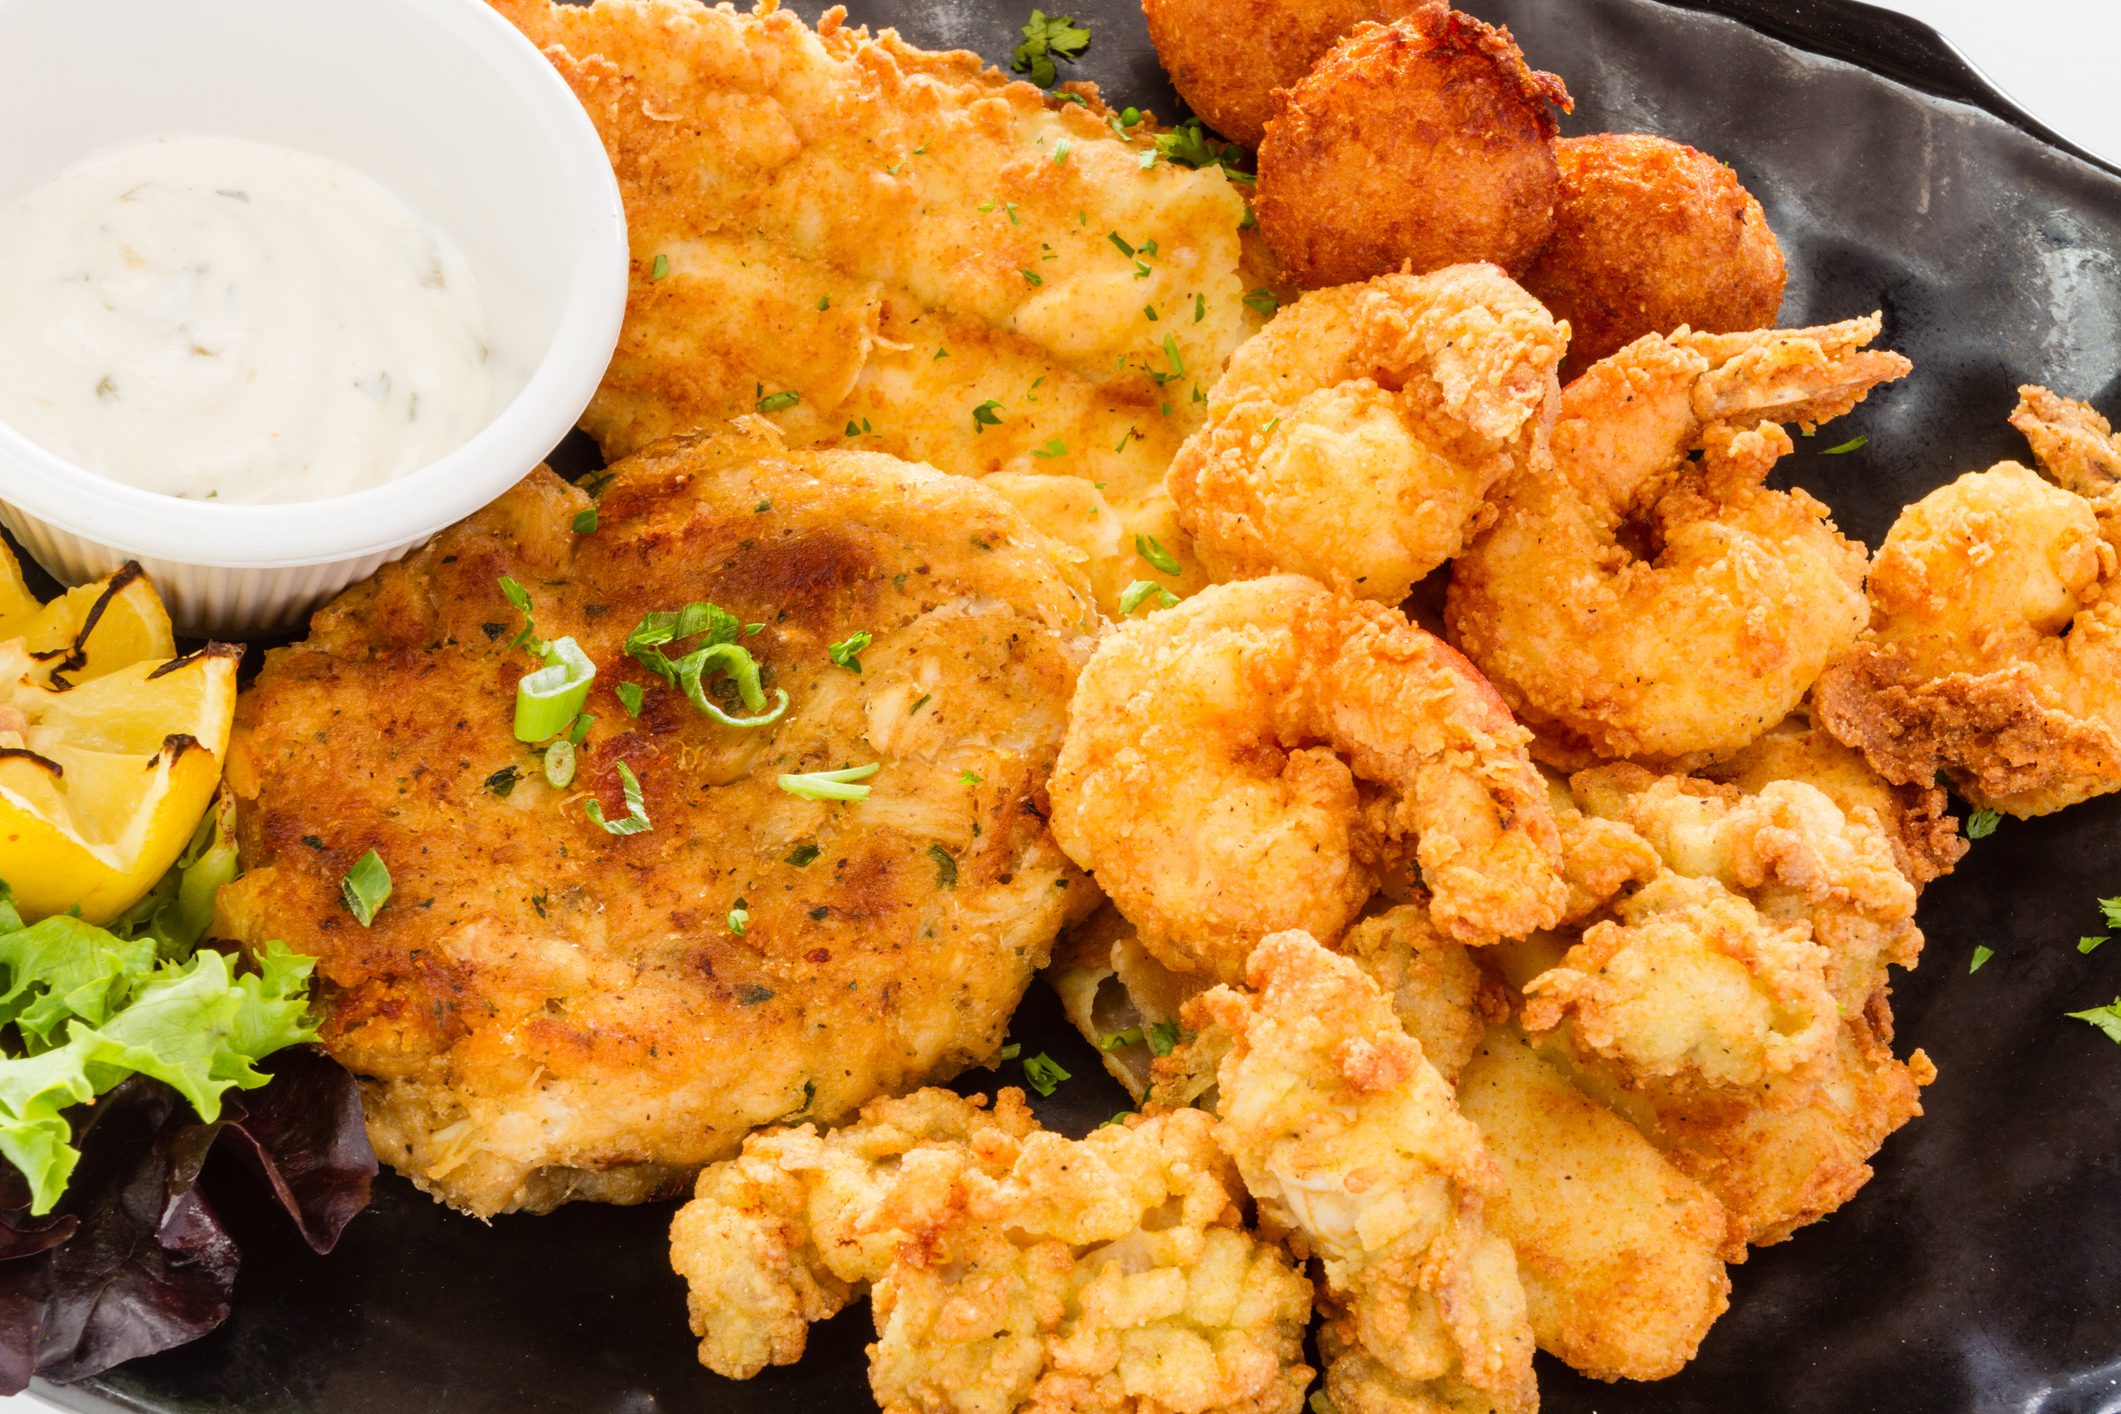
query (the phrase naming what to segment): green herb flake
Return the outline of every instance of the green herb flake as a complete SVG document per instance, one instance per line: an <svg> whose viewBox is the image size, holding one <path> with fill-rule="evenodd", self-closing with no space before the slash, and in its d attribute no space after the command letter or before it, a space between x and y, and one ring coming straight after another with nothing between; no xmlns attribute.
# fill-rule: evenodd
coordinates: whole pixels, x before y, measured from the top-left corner
<svg viewBox="0 0 2121 1414"><path fill-rule="evenodd" d="M1849 440L1830 448L1823 449L1821 455L1840 455L1854 452L1866 446L1869 440L1868 435L1859 435Z"/></svg>
<svg viewBox="0 0 2121 1414"><path fill-rule="evenodd" d="M631 682L622 682L615 685L614 692L622 707L629 717L638 718L642 709L644 697L644 690L639 684Z"/></svg>
<svg viewBox="0 0 2121 1414"><path fill-rule="evenodd" d="M960 772L958 779L961 783L969 785L978 785L984 782L984 778L980 773L967 769Z"/></svg>
<svg viewBox="0 0 2121 1414"><path fill-rule="evenodd" d="M1279 303L1278 298L1271 289L1259 288L1251 291L1243 296L1243 303L1248 307L1265 316L1271 317L1278 311Z"/></svg>
<svg viewBox="0 0 2121 1414"><path fill-rule="evenodd" d="M2114 1002L2087 1010L2064 1014L2070 1018L2081 1020L2096 1027L2111 1040L2121 1044L2121 998L2117 998Z"/></svg>
<svg viewBox="0 0 2121 1414"><path fill-rule="evenodd" d="M1168 1020L1153 1022L1147 1030L1147 1041L1153 1054L1159 1057L1168 1056L1182 1040L1182 1032L1176 1023Z"/></svg>
<svg viewBox="0 0 2121 1414"><path fill-rule="evenodd" d="M1193 322L1198 323L1204 319L1206 311L1206 304L1204 295L1196 293L1194 299L1194 307Z"/></svg>
<svg viewBox="0 0 2121 1414"><path fill-rule="evenodd" d="M1135 247L1122 238L1116 231L1109 231L1107 238L1120 252L1124 256L1131 258L1135 255Z"/></svg>
<svg viewBox="0 0 2121 1414"><path fill-rule="evenodd" d="M519 780L520 774L517 766L511 764L492 773L482 783L484 789L499 798L506 799L511 795Z"/></svg>
<svg viewBox="0 0 2121 1414"><path fill-rule="evenodd" d="M607 833L619 836L628 836L645 832L653 828L644 807L644 797L637 777L626 763L619 762L616 769L621 781L623 797L627 810L626 818L614 821L607 820L600 802L593 798L585 801L584 808L590 819Z"/></svg>
<svg viewBox="0 0 2121 1414"><path fill-rule="evenodd" d="M572 532L577 535L588 535L595 532L599 525L599 512L595 506L591 506L577 513L572 520Z"/></svg>
<svg viewBox="0 0 2121 1414"><path fill-rule="evenodd" d="M369 927L392 894L393 884L389 870L375 849L369 848L346 873L341 882L342 897L346 908L364 928Z"/></svg>
<svg viewBox="0 0 2121 1414"><path fill-rule="evenodd" d="M1136 554L1164 574L1175 576L1182 575L1182 567L1175 557L1153 537L1138 533L1135 539Z"/></svg>
<svg viewBox="0 0 2121 1414"><path fill-rule="evenodd" d="M1019 1043L1010 1042L1004 1045L1000 1050L997 1059L1004 1061L1017 1059L1021 1053L1021 1047Z"/></svg>
<svg viewBox="0 0 2121 1414"><path fill-rule="evenodd" d="M649 279L653 282L658 282L666 278L670 271L670 263L667 255L660 253L654 256L651 266Z"/></svg>
<svg viewBox="0 0 2121 1414"><path fill-rule="evenodd" d="M910 717L915 714L932 699L932 694L924 693L909 706L906 716Z"/></svg>
<svg viewBox="0 0 2121 1414"><path fill-rule="evenodd" d="M734 903L727 916L728 931L741 937L746 931L750 916L746 901L740 897Z"/></svg>
<svg viewBox="0 0 2121 1414"><path fill-rule="evenodd" d="M576 774L578 756L575 743L564 739L553 743L544 750L543 757L543 774L549 785L556 789L566 789L572 784Z"/></svg>
<svg viewBox="0 0 2121 1414"><path fill-rule="evenodd" d="M873 643L873 635L866 631L857 631L845 639L828 645L827 656L835 665L859 675L863 670L859 655Z"/></svg>
<svg viewBox="0 0 2121 1414"><path fill-rule="evenodd" d="M820 312L824 312L829 310L830 306L830 296L821 296L815 308Z"/></svg>
<svg viewBox="0 0 2121 1414"><path fill-rule="evenodd" d="M2108 926L2112 928L2121 929L2121 896L2099 899L2097 903Z"/></svg>
<svg viewBox="0 0 2121 1414"><path fill-rule="evenodd" d="M958 866L956 858L941 843L931 843L928 847L926 853L936 863L938 875L937 885L940 890L951 890L955 888L958 880Z"/></svg>
<svg viewBox="0 0 2121 1414"><path fill-rule="evenodd" d="M777 392L759 398L755 405L758 412L764 414L770 414L788 409L800 403L801 397L799 392L791 389Z"/></svg>
<svg viewBox="0 0 2121 1414"><path fill-rule="evenodd" d="M803 843L790 852L785 862L796 868L804 868L816 860L822 853L821 847L814 843Z"/></svg>
<svg viewBox="0 0 2121 1414"><path fill-rule="evenodd" d="M1042 1097L1051 1097L1060 1084L1072 1078L1071 1073L1042 1052L1036 1055L1023 1058L1022 1065L1027 1083ZM2116 1020L2117 1027L2121 1027L2121 1020Z"/></svg>
<svg viewBox="0 0 2121 1414"><path fill-rule="evenodd" d="M1057 143L1052 161L1056 166L1064 163L1070 149L1070 143L1064 139Z"/></svg>
<svg viewBox="0 0 2121 1414"><path fill-rule="evenodd" d="M1137 1112L1131 1111L1121 1111L1099 1123L1098 1128L1119 1125L1123 1126L1125 1121L1136 1116Z"/></svg>
<svg viewBox="0 0 2121 1414"><path fill-rule="evenodd" d="M1968 970L1970 974L1978 971L1993 957L1993 950L1985 945L1977 945L1973 951Z"/></svg>
<svg viewBox="0 0 2121 1414"><path fill-rule="evenodd" d="M977 406L971 411L976 433L983 433L986 427L999 425L1002 420L1001 414L1002 405L998 400L988 399Z"/></svg>
<svg viewBox="0 0 2121 1414"><path fill-rule="evenodd" d="M2088 954L2094 951L2109 939L2109 935L2099 934L2080 937L2077 942L2077 951L2081 954Z"/></svg>
<svg viewBox="0 0 2121 1414"><path fill-rule="evenodd" d="M1063 439L1056 436L1040 447L1032 450L1031 455L1039 459L1054 459L1066 455L1068 451L1067 445Z"/></svg>
<svg viewBox="0 0 2121 1414"><path fill-rule="evenodd" d="M1020 268L1017 273L1030 285L1036 287L1043 285L1043 279L1038 273L1028 268Z"/></svg>
<svg viewBox="0 0 2121 1414"><path fill-rule="evenodd" d="M1969 839L1978 840L1987 838L1995 832L2000 820L1999 812L1989 809L1982 809L1974 812L1966 819L1965 832Z"/></svg>

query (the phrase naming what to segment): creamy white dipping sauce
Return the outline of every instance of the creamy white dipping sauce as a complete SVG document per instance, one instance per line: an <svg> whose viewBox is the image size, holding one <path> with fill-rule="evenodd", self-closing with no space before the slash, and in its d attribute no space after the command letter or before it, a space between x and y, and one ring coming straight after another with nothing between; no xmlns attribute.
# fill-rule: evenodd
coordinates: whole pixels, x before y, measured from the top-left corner
<svg viewBox="0 0 2121 1414"><path fill-rule="evenodd" d="M170 135L97 152L0 212L0 421L58 456L116 480L178 497L246 502L304 501L379 485L430 463L467 442L497 411L485 316L468 264L451 241L385 188L342 162L222 135Z"/></svg>

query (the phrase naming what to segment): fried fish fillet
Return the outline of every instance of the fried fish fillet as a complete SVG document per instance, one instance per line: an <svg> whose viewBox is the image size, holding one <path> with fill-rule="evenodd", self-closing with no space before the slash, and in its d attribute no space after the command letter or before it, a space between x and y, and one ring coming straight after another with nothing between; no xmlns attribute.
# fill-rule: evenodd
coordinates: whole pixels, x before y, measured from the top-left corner
<svg viewBox="0 0 2121 1414"><path fill-rule="evenodd" d="M602 0L587 8L533 0L494 0L495 7L544 49L599 126L621 185L635 261L620 348L584 424L611 458L659 437L755 409L773 414L793 442L844 440L967 475L1062 476L1076 483L1064 503L1038 506L1039 524L1090 554L1103 601L1148 570L1134 554L1134 535L1152 535L1189 565L1160 479L1232 348L1259 316L1245 308L1239 232L1245 204L1218 169L1194 170L1157 159L1146 133L997 74L968 53L933 53L843 24L843 11L828 9L815 30L768 3L751 13L679 0Z"/></svg>
<svg viewBox="0 0 2121 1414"><path fill-rule="evenodd" d="M633 1202L660 1193L773 1119L838 1120L878 1093L903 1090L993 1056L1021 993L1061 925L1095 898L1048 837L1041 804L1094 613L1083 587L1004 500L968 481L864 452L788 451L762 426L751 435L673 439L616 466L590 533L571 530L589 498L544 472L319 613L308 641L274 652L242 704L228 774L239 796L245 877L220 895L224 934L252 945L276 937L319 959L328 1048L365 1080L371 1133L383 1158L440 1198L474 1213L548 1209L573 1197ZM711 601L759 628L742 640L792 705L769 727L720 726L621 648L645 615ZM510 729L518 680L538 662L511 645L520 621L496 581L507 574L528 590L539 636L573 636L597 668L578 777L555 789ZM341 877L371 848L391 871L391 900L366 928L341 903ZM789 792L775 777L876 763L868 799L842 803ZM648 830L607 834L584 806L623 822L621 764L638 778ZM874 638L847 667L827 654L860 632ZM637 716L614 689L641 686Z"/></svg>

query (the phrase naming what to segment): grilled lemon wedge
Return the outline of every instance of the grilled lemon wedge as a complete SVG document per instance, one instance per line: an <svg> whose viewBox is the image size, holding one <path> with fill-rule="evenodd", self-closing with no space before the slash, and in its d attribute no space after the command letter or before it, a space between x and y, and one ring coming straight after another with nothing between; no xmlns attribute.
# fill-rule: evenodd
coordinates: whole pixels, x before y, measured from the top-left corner
<svg viewBox="0 0 2121 1414"><path fill-rule="evenodd" d="M0 872L26 916L43 916L76 908L91 923L107 923L144 895L180 855L213 798L231 729L240 649L219 645L176 659L170 621L149 581L134 565L40 606L27 591L11 556L0 567L0 851Z"/></svg>

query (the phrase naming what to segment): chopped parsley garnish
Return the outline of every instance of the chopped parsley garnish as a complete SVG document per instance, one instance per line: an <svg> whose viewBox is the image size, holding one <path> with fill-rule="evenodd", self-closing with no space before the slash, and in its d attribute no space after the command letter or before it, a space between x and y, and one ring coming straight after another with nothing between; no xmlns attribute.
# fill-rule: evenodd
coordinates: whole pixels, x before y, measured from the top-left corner
<svg viewBox="0 0 2121 1414"><path fill-rule="evenodd" d="M1973 951L1968 971L1970 973L1978 972L1981 968L1993 955L1993 950L1984 945L1977 945Z"/></svg>
<svg viewBox="0 0 2121 1414"><path fill-rule="evenodd" d="M1178 597L1162 586L1152 581L1138 580L1129 584L1119 597L1118 605L1121 616L1132 615L1149 597L1156 596L1159 608L1168 608L1180 602Z"/></svg>
<svg viewBox="0 0 2121 1414"><path fill-rule="evenodd" d="M906 716L910 717L915 714L932 699L932 694L924 693L909 706Z"/></svg>
<svg viewBox="0 0 2121 1414"><path fill-rule="evenodd" d="M786 858L785 862L794 867L801 868L806 867L820 856L822 852L821 847L814 843L806 843L796 847Z"/></svg>
<svg viewBox="0 0 2121 1414"><path fill-rule="evenodd" d="M986 427L999 425L1002 420L1000 413L1002 406L998 400L988 399L971 410L976 432L983 432Z"/></svg>
<svg viewBox="0 0 2121 1414"><path fill-rule="evenodd" d="M621 682L615 686L614 692L629 717L638 717L642 709L644 694L643 688L638 684L630 682Z"/></svg>
<svg viewBox="0 0 2121 1414"><path fill-rule="evenodd" d="M1143 306L1143 313L1146 320L1150 322L1158 322L1160 317L1152 304Z"/></svg>
<svg viewBox="0 0 2121 1414"><path fill-rule="evenodd" d="M519 779L519 769L512 764L495 771L482 782L484 790L500 798L505 799L511 795Z"/></svg>
<svg viewBox="0 0 2121 1414"><path fill-rule="evenodd" d="M1271 317L1277 312L1279 305L1278 298L1271 289L1259 288L1244 294L1242 302L1248 307L1263 315Z"/></svg>
<svg viewBox="0 0 2121 1414"><path fill-rule="evenodd" d="M1049 1097L1054 1094L1059 1085L1073 1076L1060 1065L1043 1052L1023 1059L1022 1066L1027 1083L1042 1097ZM2116 1020L2116 1026L2121 1028L2121 1020Z"/></svg>
<svg viewBox="0 0 2121 1414"><path fill-rule="evenodd" d="M801 394L795 390L785 390L760 397L755 404L758 413L769 414L787 409L797 405L801 400Z"/></svg>
<svg viewBox="0 0 2121 1414"><path fill-rule="evenodd" d="M1056 166L1064 163L1070 148L1069 142L1065 139L1057 143L1052 160Z"/></svg>
<svg viewBox="0 0 2121 1414"><path fill-rule="evenodd" d="M594 533L599 527L599 513L594 505L577 513L572 521L572 531L577 535L586 535Z"/></svg>
<svg viewBox="0 0 2121 1414"><path fill-rule="evenodd" d="M1115 447L1115 455L1124 452L1129 441L1141 435L1134 428L1130 427L1124 431L1120 440Z"/></svg>
<svg viewBox="0 0 2121 1414"><path fill-rule="evenodd" d="M829 311L830 303L830 297L827 295L820 298L815 308L820 312Z"/></svg>
<svg viewBox="0 0 2121 1414"><path fill-rule="evenodd" d="M1859 450L1868 444L1868 435L1859 435L1847 441L1830 448L1823 449L1821 455L1838 455L1850 453Z"/></svg>
<svg viewBox="0 0 2121 1414"><path fill-rule="evenodd" d="M1138 1112L1130 1111L1121 1111L1100 1122L1099 1128L1117 1125L1124 1125L1126 1120L1135 1116Z"/></svg>
<svg viewBox="0 0 2121 1414"><path fill-rule="evenodd" d="M859 801L867 798L871 791L871 786L861 784L880 770L880 762L828 771L777 775L778 787L789 793L812 800Z"/></svg>
<svg viewBox="0 0 2121 1414"><path fill-rule="evenodd" d="M1053 459L1066 455L1068 451L1067 445L1061 437L1054 437L1041 447L1032 450L1031 454L1034 458L1045 459Z"/></svg>
<svg viewBox="0 0 2121 1414"><path fill-rule="evenodd" d="M1138 533L1135 539L1136 554L1162 573L1175 576L1182 574L1182 565L1153 537Z"/></svg>
<svg viewBox="0 0 2121 1414"><path fill-rule="evenodd" d="M960 772L958 779L962 783L969 785L977 785L983 783L984 777L978 772L968 769Z"/></svg>
<svg viewBox="0 0 2121 1414"><path fill-rule="evenodd" d="M1184 375L1185 369L1174 335L1166 334L1163 341L1163 345L1169 368L1169 377L1175 379Z"/></svg>
<svg viewBox="0 0 2121 1414"><path fill-rule="evenodd" d="M845 425L843 436L849 438L865 435L869 435L872 431L871 425L867 419L863 419L858 422L851 420Z"/></svg>
<svg viewBox="0 0 2121 1414"><path fill-rule="evenodd" d="M342 897L347 909L364 928L371 926L374 918L391 896L393 885L389 871L375 849L370 848L355 862L342 879Z"/></svg>
<svg viewBox="0 0 2121 1414"><path fill-rule="evenodd" d="M930 843L926 852L936 864L938 873L938 888L945 890L955 889L958 878L958 865L955 857L940 843Z"/></svg>
<svg viewBox="0 0 2121 1414"><path fill-rule="evenodd" d="M2000 818L1999 813L1991 809L1981 809L1972 813L1966 821L1965 832L1969 839L1977 840L1986 838L1993 834L1999 824Z"/></svg>
<svg viewBox="0 0 2121 1414"><path fill-rule="evenodd" d="M1193 168L1221 167L1228 179L1239 184L1250 184L1255 181L1254 175L1241 169L1242 150L1236 144L1219 142L1209 137L1198 118L1190 118L1154 138L1156 154L1167 160Z"/></svg>
<svg viewBox="0 0 2121 1414"><path fill-rule="evenodd" d="M727 916L728 929L733 934L741 936L745 933L750 916L745 898L737 898Z"/></svg>
<svg viewBox="0 0 2121 1414"><path fill-rule="evenodd" d="M1018 272L1028 285L1035 287L1042 286L1043 280L1041 276L1034 271L1027 268L1019 268Z"/></svg>
<svg viewBox="0 0 2121 1414"><path fill-rule="evenodd" d="M2067 1013L2068 1018L2081 1020L2096 1027L2109 1038L2121 1044L2121 998L2117 998L2113 1003L2083 1011Z"/></svg>
<svg viewBox="0 0 2121 1414"><path fill-rule="evenodd" d="M776 721L788 710L789 700L785 690L775 688L776 702L769 712L761 675L761 664L737 641L747 631L735 615L711 603L696 600L681 610L650 613L629 633L624 645L626 653L648 671L681 690L702 714L727 727L756 728ZM714 676L727 676L748 716L735 716L709 698L703 683ZM677 660L671 660L663 650L663 645L691 638L703 640Z"/></svg>
<svg viewBox="0 0 2121 1414"><path fill-rule="evenodd" d="M1160 1057L1170 1055L1182 1038L1182 1034L1176 1022L1164 1020L1152 1023L1146 1034L1148 1044L1154 1055Z"/></svg>
<svg viewBox="0 0 2121 1414"><path fill-rule="evenodd" d="M1076 63L1091 44L1090 30L1071 17L1046 15L1042 10L1033 8L1029 21L1021 28L1024 39L1015 49L1010 64L1010 71L1023 74L1040 87L1052 88L1058 79L1055 60Z"/></svg>
<svg viewBox="0 0 2121 1414"><path fill-rule="evenodd" d="M670 270L670 264L667 255L658 253L652 260L649 279L653 282L659 282L667 276Z"/></svg>
<svg viewBox="0 0 2121 1414"><path fill-rule="evenodd" d="M1206 311L1206 304L1204 295L1196 293L1194 299L1194 307L1193 322L1198 323L1204 319Z"/></svg>
<svg viewBox="0 0 2121 1414"><path fill-rule="evenodd" d="M828 645L827 652L829 658L835 665L859 675L863 672L859 655L873 643L873 635L866 631L857 631L845 639Z"/></svg>
<svg viewBox="0 0 2121 1414"><path fill-rule="evenodd" d="M585 802L585 811L594 823L611 835L626 836L646 832L652 827L645 809L643 795L638 779L626 763L619 762L617 768L627 812L626 818L615 821L607 820L600 802L593 798Z"/></svg>

